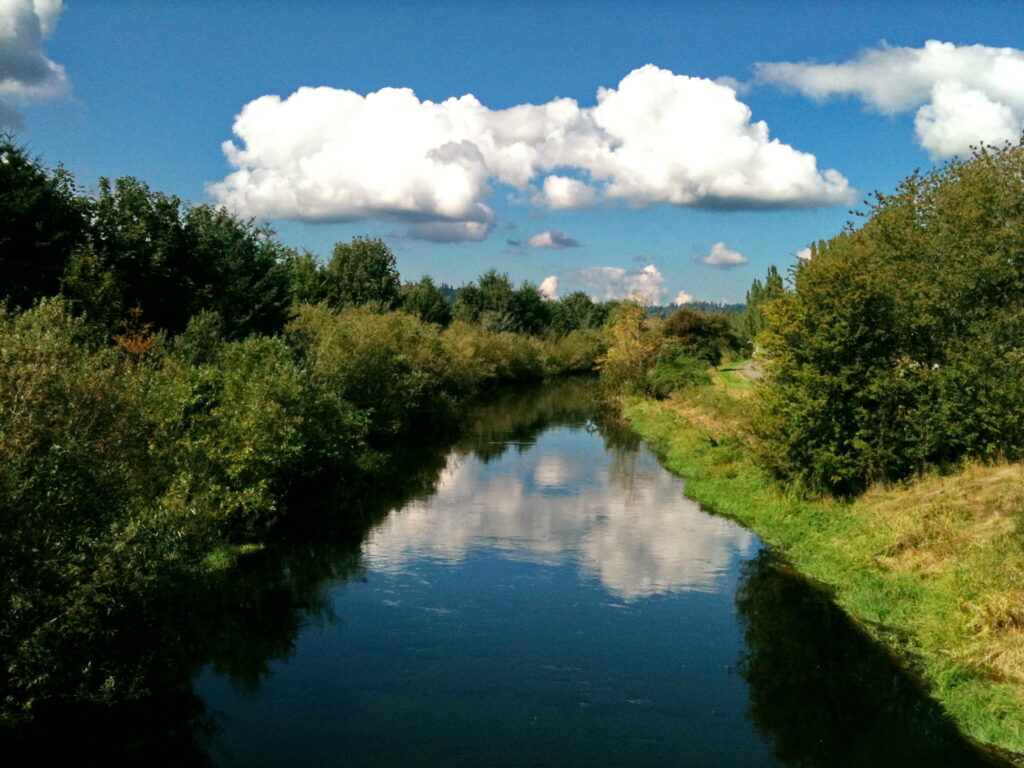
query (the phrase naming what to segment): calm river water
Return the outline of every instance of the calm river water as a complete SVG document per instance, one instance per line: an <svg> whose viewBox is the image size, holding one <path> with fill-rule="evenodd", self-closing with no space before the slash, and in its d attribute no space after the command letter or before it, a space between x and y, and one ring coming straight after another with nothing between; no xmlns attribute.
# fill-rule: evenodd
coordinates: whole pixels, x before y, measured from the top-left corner
<svg viewBox="0 0 1024 768"><path fill-rule="evenodd" d="M253 604L254 614L193 680L206 712L203 751L216 764L246 766L777 766L797 767L966 766L986 764L959 738L934 707L819 594L781 568L756 537L730 521L707 514L684 496L684 483L663 469L652 451L627 430L601 421L591 406L589 383L570 382L503 398L475 409L469 433L452 449L425 462L409 498L399 489L381 489L392 498L346 545L310 537L275 573L274 582L291 582L277 611Z"/></svg>

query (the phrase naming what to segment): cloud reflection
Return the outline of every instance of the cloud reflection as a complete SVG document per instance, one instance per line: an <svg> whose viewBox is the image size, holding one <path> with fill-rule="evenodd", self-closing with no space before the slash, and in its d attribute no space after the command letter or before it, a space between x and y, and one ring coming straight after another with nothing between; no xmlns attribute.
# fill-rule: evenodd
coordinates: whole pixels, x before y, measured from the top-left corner
<svg viewBox="0 0 1024 768"><path fill-rule="evenodd" d="M595 577L613 594L625 600L685 590L714 591L738 551L746 554L753 545L753 536L733 522L703 513L697 504L683 496L683 483L663 469L647 448L605 450L597 436L563 429L545 434L531 451L509 454L487 464L472 457L450 455L436 494L427 500L416 501L392 513L370 535L365 548L368 561L375 569L393 573L404 572L413 560L425 558L456 564L473 549L499 551L504 558L555 566L576 561L584 573Z"/></svg>

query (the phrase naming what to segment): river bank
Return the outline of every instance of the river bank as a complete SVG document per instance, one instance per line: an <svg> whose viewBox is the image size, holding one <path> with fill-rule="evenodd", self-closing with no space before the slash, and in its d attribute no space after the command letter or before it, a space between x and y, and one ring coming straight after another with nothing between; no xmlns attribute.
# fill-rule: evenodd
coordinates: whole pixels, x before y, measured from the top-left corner
<svg viewBox="0 0 1024 768"><path fill-rule="evenodd" d="M719 373L713 386L687 390L666 401L631 399L622 404L626 420L661 456L666 467L686 480L686 494L707 508L749 527L786 558L801 574L828 587L838 605L867 633L915 675L969 738L991 747L1014 765L1024 765L1024 615L1021 610L1024 581L1024 551L1020 542L1020 511L1024 505L1024 469L1017 464L970 465L953 475L928 477L895 488L874 487L853 502L794 496L783 491L751 461L746 423L752 404L752 383L737 376Z"/></svg>

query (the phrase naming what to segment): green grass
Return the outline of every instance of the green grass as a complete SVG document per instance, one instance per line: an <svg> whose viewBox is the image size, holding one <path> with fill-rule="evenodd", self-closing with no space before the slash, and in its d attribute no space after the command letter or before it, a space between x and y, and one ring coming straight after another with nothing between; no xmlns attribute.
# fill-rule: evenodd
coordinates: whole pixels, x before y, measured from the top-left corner
<svg viewBox="0 0 1024 768"><path fill-rule="evenodd" d="M741 369L752 361L747 359L722 364L718 369L713 372L712 377L715 384L735 392L752 392L755 387L755 382L743 373Z"/></svg>
<svg viewBox="0 0 1024 768"><path fill-rule="evenodd" d="M807 577L830 586L837 603L870 635L889 648L902 663L919 678L969 738L1005 750L1013 763L1024 766L1024 550L1018 524L1024 504L1024 469L1018 465L970 466L957 475L925 478L899 488L875 488L854 502L796 497L787 493L752 462L736 412L750 412L746 389L724 377L725 386L695 390L664 403L636 399L625 403L624 417L662 456L666 467L687 480L687 494L712 511L733 518L760 535ZM733 369L717 373L743 376Z"/></svg>

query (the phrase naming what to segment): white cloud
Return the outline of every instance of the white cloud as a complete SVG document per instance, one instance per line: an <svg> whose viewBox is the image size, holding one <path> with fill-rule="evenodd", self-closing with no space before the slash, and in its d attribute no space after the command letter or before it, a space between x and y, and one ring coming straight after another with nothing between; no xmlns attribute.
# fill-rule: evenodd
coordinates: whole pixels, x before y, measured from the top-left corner
<svg viewBox="0 0 1024 768"><path fill-rule="evenodd" d="M795 254L796 258L801 261L809 261L812 257L812 252L810 247L806 247L797 251Z"/></svg>
<svg viewBox="0 0 1024 768"><path fill-rule="evenodd" d="M677 295L674 301L675 304L680 305L686 304L693 301L693 296L682 290L677 294Z"/></svg>
<svg viewBox="0 0 1024 768"><path fill-rule="evenodd" d="M607 300L633 298L647 305L661 304L665 295L664 278L654 264L645 266L642 270L627 270L619 267L597 266L574 271L566 274L582 283L594 297L600 300Z"/></svg>
<svg viewBox="0 0 1024 768"><path fill-rule="evenodd" d="M542 295L547 299L554 300L559 298L558 291L558 277L554 275L546 277L540 284L539 289Z"/></svg>
<svg viewBox="0 0 1024 768"><path fill-rule="evenodd" d="M576 179L555 175L551 175L544 179L542 202L552 209L558 210L581 209L592 207L597 200L598 190Z"/></svg>
<svg viewBox="0 0 1024 768"><path fill-rule="evenodd" d="M560 249L579 246L579 242L564 232L553 230L539 233L531 237L528 241L529 246L535 248Z"/></svg>
<svg viewBox="0 0 1024 768"><path fill-rule="evenodd" d="M980 45L962 46L930 39L920 48L881 46L863 51L857 58L841 63L783 62L755 64L757 82L793 87L805 95L821 100L838 95L854 95L872 108L888 115L916 109L915 126L920 143L936 159L962 153L981 142L998 144L1019 139L1024 125L1024 51L1013 48L998 48Z"/></svg>
<svg viewBox="0 0 1024 768"><path fill-rule="evenodd" d="M708 265L717 267L728 268L748 263L748 259L738 252L728 249L723 242L717 242L712 247L708 254L701 254L695 253L692 260Z"/></svg>
<svg viewBox="0 0 1024 768"><path fill-rule="evenodd" d="M61 97L69 91L70 83L63 67L45 57L42 47L43 41L52 34L63 7L61 0L0 0L0 98L23 102L46 100ZM15 107L5 101L0 101L0 126L22 127L22 116Z"/></svg>
<svg viewBox="0 0 1024 768"><path fill-rule="evenodd" d="M765 122L751 122L751 112L732 87L647 65L628 74L615 89L599 88L596 106L585 108L568 98L492 111L470 94L437 103L419 100L411 89L387 88L365 95L329 87L301 88L287 98L267 94L245 105L232 126L239 143L225 142L222 149L235 172L208 187L211 196L242 214L314 221L350 221L371 218L389 218L409 223L450 222L491 223L495 216L488 203L494 181L518 189L520 200L533 200L553 208L579 208L623 203L639 207L660 203L721 208L818 206L849 202L852 193L845 178L835 170L818 171L815 158L770 138ZM554 173L573 170L587 181Z"/></svg>

